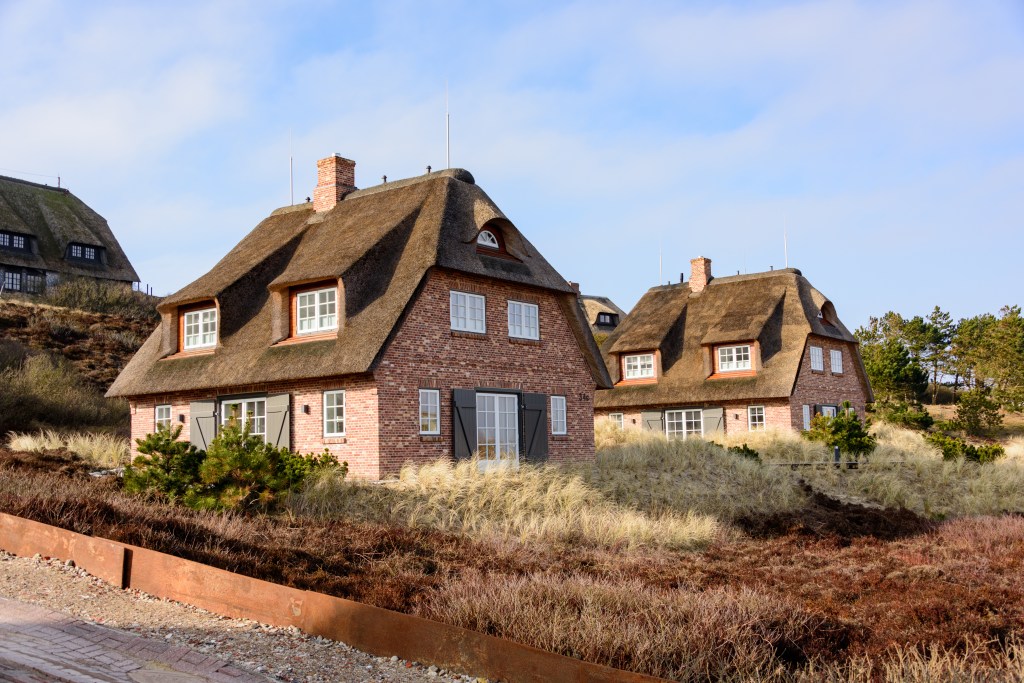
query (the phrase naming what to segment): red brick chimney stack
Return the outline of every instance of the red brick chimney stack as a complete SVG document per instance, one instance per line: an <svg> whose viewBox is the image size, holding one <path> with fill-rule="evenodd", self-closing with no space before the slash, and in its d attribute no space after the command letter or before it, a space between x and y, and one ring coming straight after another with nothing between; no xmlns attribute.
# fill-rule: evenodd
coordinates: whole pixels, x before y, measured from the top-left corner
<svg viewBox="0 0 1024 683"><path fill-rule="evenodd" d="M313 194L313 200L314 210L318 212L326 211L332 208L347 194L356 189L354 180L355 162L336 153L329 157L317 161L318 177L318 183Z"/></svg>
<svg viewBox="0 0 1024 683"><path fill-rule="evenodd" d="M712 279L711 268L711 260L704 257L698 257L691 260L691 272L689 282L689 287L692 293L698 293L702 291Z"/></svg>

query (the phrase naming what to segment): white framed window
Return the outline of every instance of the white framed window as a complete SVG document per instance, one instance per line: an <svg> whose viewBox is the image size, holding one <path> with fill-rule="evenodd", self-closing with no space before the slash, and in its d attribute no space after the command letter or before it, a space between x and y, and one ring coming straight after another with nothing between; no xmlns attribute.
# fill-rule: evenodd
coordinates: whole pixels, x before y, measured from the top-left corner
<svg viewBox="0 0 1024 683"><path fill-rule="evenodd" d="M452 330L480 333L486 333L485 306L485 296L460 292L452 290L450 294L450 317Z"/></svg>
<svg viewBox="0 0 1024 683"><path fill-rule="evenodd" d="M665 423L666 435L670 438L687 438L693 436L703 436L702 409L688 409L686 410L669 410L665 412Z"/></svg>
<svg viewBox="0 0 1024 683"><path fill-rule="evenodd" d="M838 410L836 406L828 405L824 405L820 407L820 414L825 417L832 418L837 417Z"/></svg>
<svg viewBox="0 0 1024 683"><path fill-rule="evenodd" d="M765 413L764 406L748 406L748 430L753 431L764 430L766 426Z"/></svg>
<svg viewBox="0 0 1024 683"><path fill-rule="evenodd" d="M419 389L419 433L423 435L436 435L440 434L440 392L436 389Z"/></svg>
<svg viewBox="0 0 1024 683"><path fill-rule="evenodd" d="M842 350L834 349L830 351L830 362L831 372L834 374L843 374L843 355Z"/></svg>
<svg viewBox="0 0 1024 683"><path fill-rule="evenodd" d="M11 247L18 249L25 249L25 237L21 235L11 235Z"/></svg>
<svg viewBox="0 0 1024 683"><path fill-rule="evenodd" d="M510 394L498 394L476 393L477 432L477 451L483 467L496 462L505 462L518 464L519 437L518 432L519 417L518 412L518 397Z"/></svg>
<svg viewBox="0 0 1024 683"><path fill-rule="evenodd" d="M626 379L633 379L652 378L655 376L654 369L654 354L636 354L624 356L624 374Z"/></svg>
<svg viewBox="0 0 1024 683"><path fill-rule="evenodd" d="M346 392L343 390L334 390L330 391L325 391L323 395L323 416L324 426L323 431L325 437L338 437L345 436L346 431L345 418L345 398Z"/></svg>
<svg viewBox="0 0 1024 683"><path fill-rule="evenodd" d="M338 318L337 313L337 288L332 287L302 292L296 294L296 333L300 335L318 333L337 329Z"/></svg>
<svg viewBox="0 0 1024 683"><path fill-rule="evenodd" d="M624 413L609 413L608 418L620 429L624 429Z"/></svg>
<svg viewBox="0 0 1024 683"><path fill-rule="evenodd" d="M482 230L478 235L477 240L477 244L484 247L494 249L499 249L500 247L499 243L495 235L490 230Z"/></svg>
<svg viewBox="0 0 1024 683"><path fill-rule="evenodd" d="M88 260L96 260L96 249L93 247L89 247L87 246L83 248L83 257Z"/></svg>
<svg viewBox="0 0 1024 683"><path fill-rule="evenodd" d="M509 336L512 337L536 340L539 339L539 310L537 305L509 300L508 305L508 314Z"/></svg>
<svg viewBox="0 0 1024 683"><path fill-rule="evenodd" d="M213 308L185 312L184 317L184 350L188 350L215 347L217 342L217 310Z"/></svg>
<svg viewBox="0 0 1024 683"><path fill-rule="evenodd" d="M71 256L77 258L82 258L82 245L71 245Z"/></svg>
<svg viewBox="0 0 1024 683"><path fill-rule="evenodd" d="M823 356L823 351L822 347L812 346L810 348L810 358L812 371L824 371Z"/></svg>
<svg viewBox="0 0 1024 683"><path fill-rule="evenodd" d="M26 274L25 282L26 286L26 290L30 293L41 293L44 288L44 281L43 276L34 274Z"/></svg>
<svg viewBox="0 0 1024 683"><path fill-rule="evenodd" d="M567 421L566 398L563 396L557 396L553 395L551 398L551 429L553 435L563 435L567 434Z"/></svg>
<svg viewBox="0 0 1024 683"><path fill-rule="evenodd" d="M0 247L7 247L11 246L10 242L11 236L9 233L0 232Z"/></svg>
<svg viewBox="0 0 1024 683"><path fill-rule="evenodd" d="M155 426L157 430L169 430L171 426L171 405L167 404L155 406Z"/></svg>
<svg viewBox="0 0 1024 683"><path fill-rule="evenodd" d="M810 430L811 424L811 407L808 405L803 405L802 408L803 427L804 431Z"/></svg>
<svg viewBox="0 0 1024 683"><path fill-rule="evenodd" d="M601 312L602 313L598 313L597 322L598 325L615 325L617 322L617 315L614 314Z"/></svg>
<svg viewBox="0 0 1024 683"><path fill-rule="evenodd" d="M9 271L4 273L4 284L3 289L11 291L21 291L21 273Z"/></svg>
<svg viewBox="0 0 1024 683"><path fill-rule="evenodd" d="M248 427L249 433L265 440L266 436L266 401L263 397L246 399L226 400L221 403L221 425L226 426L233 425L243 429Z"/></svg>
<svg viewBox="0 0 1024 683"><path fill-rule="evenodd" d="M749 370L751 369L751 349L750 345L734 345L736 346L718 347L718 372L731 372Z"/></svg>

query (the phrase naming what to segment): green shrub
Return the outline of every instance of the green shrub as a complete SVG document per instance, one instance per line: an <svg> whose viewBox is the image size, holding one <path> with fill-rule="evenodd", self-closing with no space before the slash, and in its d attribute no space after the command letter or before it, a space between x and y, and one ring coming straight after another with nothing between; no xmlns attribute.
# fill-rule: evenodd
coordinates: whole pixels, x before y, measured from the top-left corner
<svg viewBox="0 0 1024 683"><path fill-rule="evenodd" d="M920 403L913 403L901 401L881 403L875 405L874 411L880 419L894 425L921 431L929 429L934 423L934 419L924 408Z"/></svg>
<svg viewBox="0 0 1024 683"><path fill-rule="evenodd" d="M958 437L950 436L940 432L927 435L926 440L940 449L944 460L952 460L963 459L983 464L993 462L1005 455L1005 449L997 444L985 444L978 446L973 445Z"/></svg>
<svg viewBox="0 0 1024 683"><path fill-rule="evenodd" d="M126 491L133 493L148 492L165 496L171 500L179 500L187 497L199 481L199 469L205 454L190 443L177 440L183 427L179 425L170 430L162 428L144 438L136 440L140 454L124 471L124 486Z"/></svg>
<svg viewBox="0 0 1024 683"><path fill-rule="evenodd" d="M849 402L844 402L835 417L817 416L811 421L811 429L804 433L805 437L813 441L821 442L831 448L838 446L841 452L854 455L861 455L869 453L874 449L876 441L874 436L870 434L864 424L852 409Z"/></svg>
<svg viewBox="0 0 1024 683"><path fill-rule="evenodd" d="M737 446L728 447L729 452L743 457L752 460L760 462L760 455L758 451L748 446L747 442Z"/></svg>
<svg viewBox="0 0 1024 683"><path fill-rule="evenodd" d="M957 427L969 435L979 435L998 428L1002 425L1002 418L999 412L999 404L992 397L989 391L983 388L976 388L961 394L958 401L954 423Z"/></svg>

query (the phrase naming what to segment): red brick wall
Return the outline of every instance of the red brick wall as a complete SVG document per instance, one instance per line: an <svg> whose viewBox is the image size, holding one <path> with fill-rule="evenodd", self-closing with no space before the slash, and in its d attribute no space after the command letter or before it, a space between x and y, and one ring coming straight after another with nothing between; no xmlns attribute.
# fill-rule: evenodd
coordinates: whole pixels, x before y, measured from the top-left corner
<svg viewBox="0 0 1024 683"><path fill-rule="evenodd" d="M387 349L375 373L380 401L382 473L395 473L405 462L421 462L450 455L452 447L451 397L453 388L474 389L481 387L516 389L530 393L566 396L567 436L550 435L550 399L547 425L550 461L558 462L582 460L594 458L593 413L594 381L553 293L538 289L438 270L431 272L401 328ZM470 335L451 332L448 295L452 289L486 296L486 335ZM511 299L539 305L540 342L522 342L508 337L507 301ZM418 388L440 389L441 416L440 437L418 436Z"/></svg>
<svg viewBox="0 0 1024 683"><path fill-rule="evenodd" d="M766 427L770 429L775 428L791 428L791 410L789 402L785 399L771 399L767 400L738 401L719 404L724 410L724 426L726 434L744 433L748 431L747 406L763 406L765 410ZM650 407L630 408L620 410L610 409L600 409L595 412L595 419L599 419L612 413L623 412L623 425L625 429L643 429L642 413L646 411L663 412L667 406L648 406ZM669 407L711 407L711 404L689 405L684 401Z"/></svg>
<svg viewBox="0 0 1024 683"><path fill-rule="evenodd" d="M791 412L791 424L794 429L803 430L802 405L808 405L812 407L817 404L839 405L845 401L849 401L859 416L863 419L868 396L866 388L868 384L860 369L860 364L855 361L859 353L859 347L855 344L823 337L810 336L807 341L801 363L795 388L790 400ZM817 346L823 349L823 371L811 371L810 346ZM833 348L843 352L843 373L839 374L832 371L830 353Z"/></svg>

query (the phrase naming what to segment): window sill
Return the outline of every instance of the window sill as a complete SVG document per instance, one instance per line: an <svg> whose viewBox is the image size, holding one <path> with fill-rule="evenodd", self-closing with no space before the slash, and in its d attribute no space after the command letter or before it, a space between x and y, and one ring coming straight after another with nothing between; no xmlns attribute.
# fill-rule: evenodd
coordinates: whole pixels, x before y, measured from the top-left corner
<svg viewBox="0 0 1024 683"><path fill-rule="evenodd" d="M457 338L484 340L487 336L486 332L482 333L473 332L458 330L451 330L451 336Z"/></svg>
<svg viewBox="0 0 1024 683"><path fill-rule="evenodd" d="M834 376L840 377L844 376L844 373L842 372L832 372L831 374Z"/></svg>
<svg viewBox="0 0 1024 683"><path fill-rule="evenodd" d="M508 340L510 344L514 344L530 346L541 346L542 344L541 340L537 339L522 338L516 337L509 337Z"/></svg>
<svg viewBox="0 0 1024 683"><path fill-rule="evenodd" d="M745 370L741 371L736 371L718 372L713 374L708 377L709 380L718 380L734 378L747 378L756 376L756 371L750 370Z"/></svg>
<svg viewBox="0 0 1024 683"><path fill-rule="evenodd" d="M657 378L640 378L638 379L627 379L621 380L614 386L642 385L645 384L656 384L658 380Z"/></svg>
<svg viewBox="0 0 1024 683"><path fill-rule="evenodd" d="M565 434L552 434L550 438L553 441L560 442L569 441L570 439L569 435Z"/></svg>
<svg viewBox="0 0 1024 683"><path fill-rule="evenodd" d="M210 355L215 354L216 348L207 348L203 349L180 351L165 357L160 360L168 360L191 357Z"/></svg>
<svg viewBox="0 0 1024 683"><path fill-rule="evenodd" d="M811 373L814 374L823 375L825 374L824 370L821 370L811 369Z"/></svg>
<svg viewBox="0 0 1024 683"><path fill-rule="evenodd" d="M420 442L440 442L444 440L440 434L420 434Z"/></svg>
<svg viewBox="0 0 1024 683"><path fill-rule="evenodd" d="M329 332L297 336L291 336L271 346L285 346L295 344L319 341L325 341L337 339L337 330Z"/></svg>
<svg viewBox="0 0 1024 683"><path fill-rule="evenodd" d="M324 437L322 442L326 445L341 444L346 444L348 439L344 436L332 436L330 437Z"/></svg>

